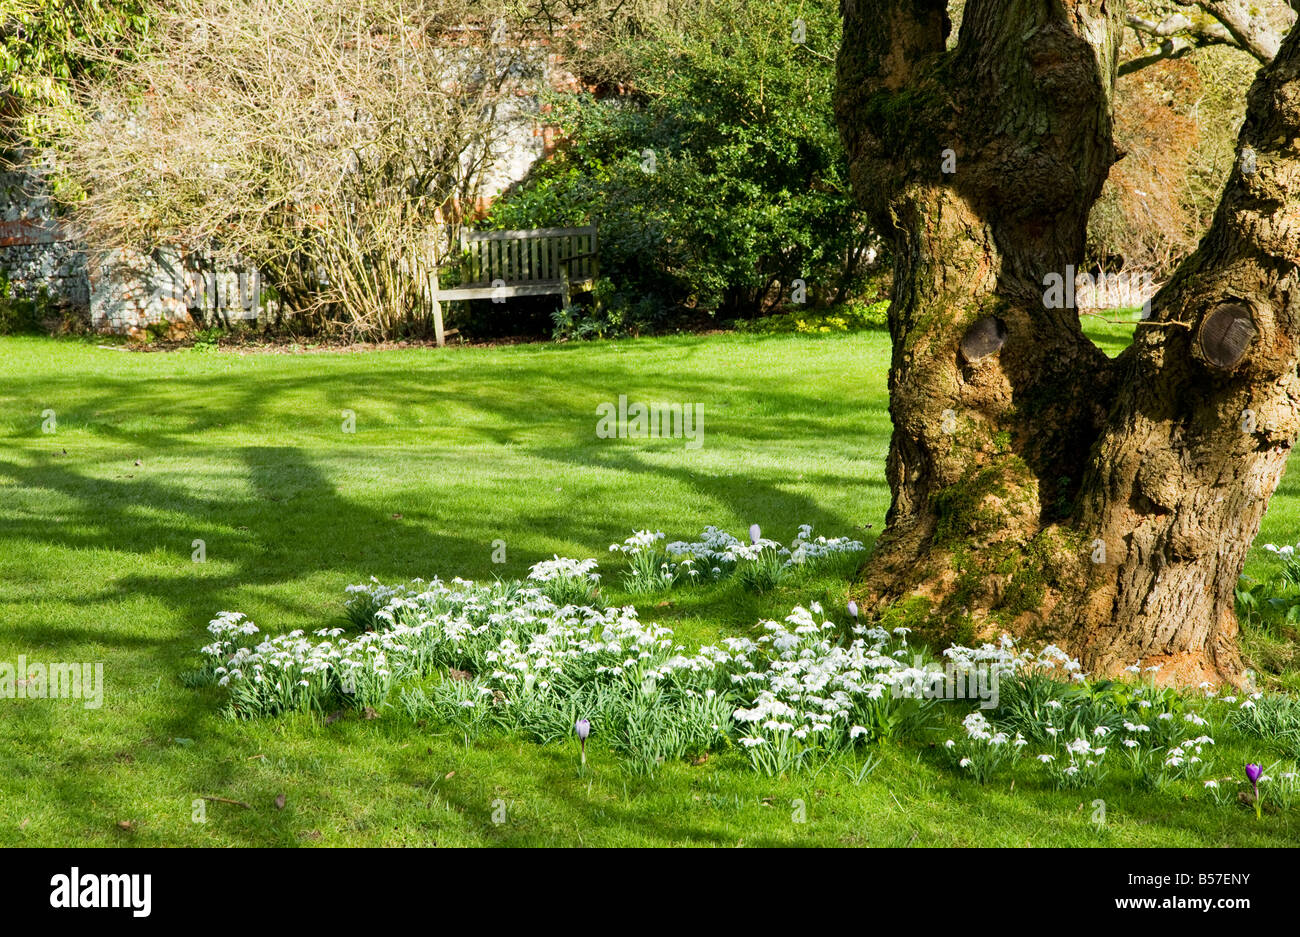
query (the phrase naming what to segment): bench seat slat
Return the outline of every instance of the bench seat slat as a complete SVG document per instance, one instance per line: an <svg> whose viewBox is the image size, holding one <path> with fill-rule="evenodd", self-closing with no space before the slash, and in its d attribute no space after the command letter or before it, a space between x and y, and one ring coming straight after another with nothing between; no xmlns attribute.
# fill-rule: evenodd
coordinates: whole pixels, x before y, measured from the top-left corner
<svg viewBox="0 0 1300 937"><path fill-rule="evenodd" d="M510 241L551 238L562 238L571 236L588 235L595 233L595 227L588 226L576 228L547 228L520 230L505 230L471 231L466 232L466 242L471 243L483 241Z"/></svg>
<svg viewBox="0 0 1300 937"><path fill-rule="evenodd" d="M537 281L495 288L490 285L471 285L439 290L436 297L440 301L479 299L490 299L497 295L509 296L534 296L559 294L562 289L562 280ZM569 288L575 292L582 292L594 288L594 280L590 278L575 278L570 281Z"/></svg>

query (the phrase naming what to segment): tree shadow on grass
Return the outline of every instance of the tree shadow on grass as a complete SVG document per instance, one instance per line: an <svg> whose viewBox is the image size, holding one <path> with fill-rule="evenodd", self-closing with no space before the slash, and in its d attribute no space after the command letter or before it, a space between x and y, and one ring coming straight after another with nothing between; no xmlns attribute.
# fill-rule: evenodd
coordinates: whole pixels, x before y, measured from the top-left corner
<svg viewBox="0 0 1300 937"><path fill-rule="evenodd" d="M853 521L823 507L779 471L749 464L767 445L802 437L819 447L819 427L852 418L852 402L820 399L815 392L767 391L756 401L748 380L711 374L667 379L637 372L637 358L555 373L541 354L511 374L475 373L476 393L438 382L446 367L412 368L409 362L373 363L359 387L357 372L333 369L288 377L184 375L150 388L159 419L141 419L138 377L97 379L91 392L72 374L37 382L24 396L56 404L63 393L79 397L59 409L61 423L139 451L147 465L109 479L91 474L125 455L120 450L86 464L81 452L64 461L29 445L26 457L0 457L0 476L22 491L56 499L58 507L0 513L0 539L21 553L23 543L139 556L138 569L107 582L87 578L50 584L51 597L87 610L78 624L54 619L20 597L0 596L0 615L10 643L40 648L97 647L139 679L160 670L161 696L142 693L133 723L137 736L70 756L46 777L75 821L93 827L123 805L124 791L97 773L109 748L166 744L204 730L232 757L200 759L183 772L182 788L205 791L236 780L240 769L229 735L216 727L213 694L184 688L176 675L194 666L207 622L215 612L249 603L299 619L318 617L320 605L293 588L310 579L403 581L417 575L491 575L483 518L452 517L435 505L424 519L395 518L381 494L349 498L304 445L338 439L337 411L347 407L380 414L379 424L409 433L414 413L430 419L429 439L385 439L382 434L345 440L352 452L378 445L386 458L442 453L461 472L473 469L480 445L515 447L561 474L596 467L614 483L649 491L683 487L734 516L790 528L808 521L827 534L847 533ZM679 441L596 440L594 405L622 394L715 407L706 444L736 452L731 478L672 454ZM529 530L583 545L597 554L629 533L613 511L562 497L494 520L504 530ZM242 486L177 488L148 475L148 460L166 456L227 460L233 453L243 465ZM154 602L171 611L162 621L100 623L95 609ZM820 469L812 453L800 488L875 484ZM22 717L29 737L57 736L63 716L35 708ZM259 444L222 449L207 437L252 425L267 434ZM320 432L303 441L303 398L319 402ZM206 541L210 564L201 568L189 560L192 540ZM430 485L473 484L465 474ZM455 413L451 428L435 419L442 410ZM460 568L429 568L435 555ZM693 537L699 530L670 531L670 536ZM280 409L285 397L295 397L297 408ZM339 607L341 591L321 600ZM266 631L279 631L274 621L260 621ZM643 822L631 807L627 822Z"/></svg>

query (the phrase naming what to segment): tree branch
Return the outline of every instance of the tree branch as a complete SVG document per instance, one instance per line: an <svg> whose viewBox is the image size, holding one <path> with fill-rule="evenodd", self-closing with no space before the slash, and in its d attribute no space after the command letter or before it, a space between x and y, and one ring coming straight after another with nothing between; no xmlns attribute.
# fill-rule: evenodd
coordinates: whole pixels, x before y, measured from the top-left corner
<svg viewBox="0 0 1300 937"><path fill-rule="evenodd" d="M1238 45L1262 63L1267 64L1275 58L1281 45L1283 36L1253 15L1248 7L1240 0L1198 0L1200 7L1221 23L1232 36Z"/></svg>
<svg viewBox="0 0 1300 937"><path fill-rule="evenodd" d="M1162 61L1179 58L1193 49L1213 45L1226 45L1246 51L1264 65L1271 62L1280 48L1284 33L1273 28L1264 17L1255 15L1242 0L1174 0L1179 4L1199 11L1204 15L1195 17L1180 13L1173 14L1158 22L1138 15L1128 15L1125 22L1140 35L1146 34L1160 41L1156 50L1124 63L1119 74L1129 74ZM1300 11L1300 0L1288 0L1291 10Z"/></svg>

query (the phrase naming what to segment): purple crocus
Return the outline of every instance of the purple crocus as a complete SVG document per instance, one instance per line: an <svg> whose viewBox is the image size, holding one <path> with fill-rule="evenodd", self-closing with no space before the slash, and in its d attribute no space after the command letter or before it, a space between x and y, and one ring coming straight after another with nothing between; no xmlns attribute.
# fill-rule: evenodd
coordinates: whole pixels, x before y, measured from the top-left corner
<svg viewBox="0 0 1300 937"><path fill-rule="evenodd" d="M581 762L585 767L585 742L590 733L590 722L586 719L579 719L575 724L575 730L580 740L581 752Z"/></svg>
<svg viewBox="0 0 1300 937"><path fill-rule="evenodd" d="M757 523L750 525L749 532L752 544L757 544L761 536L761 530L759 525Z"/></svg>
<svg viewBox="0 0 1300 937"><path fill-rule="evenodd" d="M1261 806L1258 786L1258 782L1263 773L1262 766L1252 763L1245 766L1246 774L1253 787L1254 795L1254 802L1257 820L1261 818Z"/></svg>
<svg viewBox="0 0 1300 937"><path fill-rule="evenodd" d="M847 606L848 613L856 622L859 615L859 609L856 601L850 600Z"/></svg>

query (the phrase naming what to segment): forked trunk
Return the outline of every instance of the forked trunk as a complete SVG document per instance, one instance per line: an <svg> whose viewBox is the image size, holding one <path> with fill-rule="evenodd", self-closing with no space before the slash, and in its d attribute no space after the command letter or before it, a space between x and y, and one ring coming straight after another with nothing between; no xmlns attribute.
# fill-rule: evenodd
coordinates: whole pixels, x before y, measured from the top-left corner
<svg viewBox="0 0 1300 937"><path fill-rule="evenodd" d="M1083 335L1072 299L1073 270L1082 262L1087 216L1115 159L1110 117L1123 4L1022 0L969 0L955 47L948 49L946 4L937 0L846 0L837 110L859 199L894 245L896 290L890 312L892 438L887 470L893 498L885 530L862 574L861 589L877 608L902 605L935 637L968 640L1002 630L1060 644L1097 673L1113 672L1139 659L1181 682L1237 676L1234 586L1300 425L1297 351L1300 323L1291 307L1300 250L1300 30L1291 36L1251 90L1239 161L1204 243L1154 300L1131 348L1112 362Z"/></svg>

